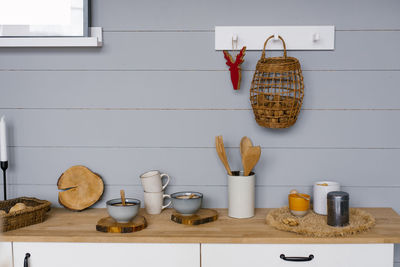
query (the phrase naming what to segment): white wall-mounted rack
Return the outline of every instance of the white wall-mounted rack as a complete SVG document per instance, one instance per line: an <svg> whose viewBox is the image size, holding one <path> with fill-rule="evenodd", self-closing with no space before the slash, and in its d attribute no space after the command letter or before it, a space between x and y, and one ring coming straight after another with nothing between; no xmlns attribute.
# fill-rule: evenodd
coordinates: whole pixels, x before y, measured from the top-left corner
<svg viewBox="0 0 400 267"><path fill-rule="evenodd" d="M268 43L268 50L282 50L282 43L278 40L278 34L284 39L288 50L334 50L335 46L335 26L215 26L215 50L232 50L232 46L240 48L246 45L246 50L262 50L265 41L269 36L274 35L275 37L272 41Z"/></svg>
<svg viewBox="0 0 400 267"><path fill-rule="evenodd" d="M89 29L90 37L11 37L13 38L5 37L0 37L0 47L101 47L103 43L102 32L102 27L91 27Z"/></svg>

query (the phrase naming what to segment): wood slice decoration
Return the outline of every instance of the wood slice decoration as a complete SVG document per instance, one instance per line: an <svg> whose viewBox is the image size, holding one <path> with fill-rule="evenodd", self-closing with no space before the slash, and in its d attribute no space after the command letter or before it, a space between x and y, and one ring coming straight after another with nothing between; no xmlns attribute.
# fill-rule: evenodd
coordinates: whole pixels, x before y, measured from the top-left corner
<svg viewBox="0 0 400 267"><path fill-rule="evenodd" d="M130 233L139 231L145 229L147 226L147 222L144 216L138 215L133 219L133 220L127 223L120 223L116 222L113 218L109 217L103 218L98 221L96 226L96 230L101 232L112 233Z"/></svg>
<svg viewBox="0 0 400 267"><path fill-rule="evenodd" d="M61 192L59 192L59 203L63 206L71 210L80 211L85 209L91 206L97 202L101 197L104 191L104 185L103 181L100 176L96 174L91 171L86 167L82 166L73 166L67 170L62 174L58 180L57 185L59 190L64 190Z"/></svg>
<svg viewBox="0 0 400 267"><path fill-rule="evenodd" d="M179 213L175 212L171 215L171 220L175 222L180 224L191 225L197 225L204 224L210 222L216 221L218 218L218 213L216 210L210 209L200 209L196 214L188 216L185 216Z"/></svg>

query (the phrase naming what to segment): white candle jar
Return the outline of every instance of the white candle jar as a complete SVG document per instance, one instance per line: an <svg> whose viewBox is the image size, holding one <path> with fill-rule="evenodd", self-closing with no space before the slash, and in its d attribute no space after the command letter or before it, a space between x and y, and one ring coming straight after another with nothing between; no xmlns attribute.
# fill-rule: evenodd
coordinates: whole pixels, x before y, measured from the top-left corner
<svg viewBox="0 0 400 267"><path fill-rule="evenodd" d="M236 171L232 171L232 176L228 174L228 216L235 218L249 218L254 216L255 210L255 175L252 171L249 176L243 176L243 172Z"/></svg>

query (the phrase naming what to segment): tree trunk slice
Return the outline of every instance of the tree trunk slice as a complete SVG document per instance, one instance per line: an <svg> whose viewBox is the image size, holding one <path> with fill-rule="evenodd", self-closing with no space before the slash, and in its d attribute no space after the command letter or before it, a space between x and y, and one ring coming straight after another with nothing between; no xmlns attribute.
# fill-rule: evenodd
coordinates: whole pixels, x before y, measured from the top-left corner
<svg viewBox="0 0 400 267"><path fill-rule="evenodd" d="M133 219L133 220L127 223L120 223L116 222L113 218L109 217L106 217L101 219L97 222L96 229L97 231L109 233L130 233L139 231L145 229L147 226L147 222L144 216L138 215Z"/></svg>
<svg viewBox="0 0 400 267"><path fill-rule="evenodd" d="M58 189L65 191L59 192L59 203L63 206L71 210L80 211L85 209L91 206L97 202L101 197L104 191L104 185L103 181L100 176L94 173L87 168L83 166L73 166L64 172L60 177L57 183Z"/></svg>
<svg viewBox="0 0 400 267"><path fill-rule="evenodd" d="M171 216L171 220L175 222L180 224L191 225L197 225L204 224L210 222L216 221L218 218L218 213L216 210L210 209L200 209L196 214L188 216L185 216L175 211Z"/></svg>

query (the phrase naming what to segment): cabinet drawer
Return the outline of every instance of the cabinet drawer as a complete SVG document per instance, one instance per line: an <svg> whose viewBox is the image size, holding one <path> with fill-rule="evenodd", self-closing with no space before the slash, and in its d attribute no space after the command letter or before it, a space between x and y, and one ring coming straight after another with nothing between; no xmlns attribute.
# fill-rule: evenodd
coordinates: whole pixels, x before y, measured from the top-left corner
<svg viewBox="0 0 400 267"><path fill-rule="evenodd" d="M86 267L90 266L103 267L125 267L152 266L175 267L200 267L200 244L152 244L98 243L29 243L13 242L14 266L23 266L24 257L26 253L30 253L29 267Z"/></svg>
<svg viewBox="0 0 400 267"><path fill-rule="evenodd" d="M0 242L0 267L12 267L12 243L10 242Z"/></svg>
<svg viewBox="0 0 400 267"><path fill-rule="evenodd" d="M314 267L335 267L339 266L344 267L352 267L356 266L371 267L393 267L393 244L202 244L201 248L202 252L202 267L219 267L223 266L236 267L242 267L246 266L253 267L307 266ZM286 257L304 257L306 260L310 255L314 255L311 261L287 261L281 258L282 253Z"/></svg>

